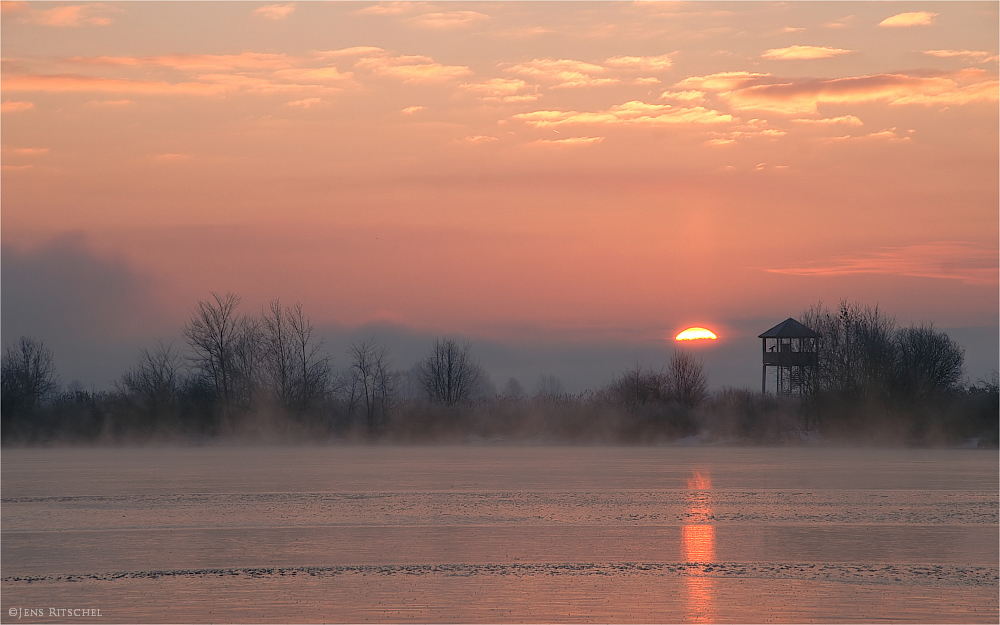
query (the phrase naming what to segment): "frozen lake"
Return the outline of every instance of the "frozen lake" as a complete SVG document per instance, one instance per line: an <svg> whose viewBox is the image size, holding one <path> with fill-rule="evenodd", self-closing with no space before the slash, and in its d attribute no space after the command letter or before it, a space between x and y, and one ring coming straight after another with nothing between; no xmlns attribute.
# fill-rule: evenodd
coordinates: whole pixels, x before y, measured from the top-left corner
<svg viewBox="0 0 1000 625"><path fill-rule="evenodd" d="M998 616L998 458L996 450L911 450L804 448L578 447L312 447L5 449L2 458L2 610L6 622L551 621L709 622L734 621L997 622ZM100 617L50 616L50 608L100 610Z"/></svg>

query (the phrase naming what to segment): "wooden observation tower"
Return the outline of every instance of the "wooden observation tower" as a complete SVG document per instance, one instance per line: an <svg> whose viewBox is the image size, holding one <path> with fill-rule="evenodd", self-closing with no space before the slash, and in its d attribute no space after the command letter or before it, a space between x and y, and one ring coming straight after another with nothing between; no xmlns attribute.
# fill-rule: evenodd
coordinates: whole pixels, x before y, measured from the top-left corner
<svg viewBox="0 0 1000 625"><path fill-rule="evenodd" d="M808 328L792 318L789 318L758 336L762 339L762 394L767 393L767 371L769 367L775 369L775 394L790 394L805 395L815 382L819 365L818 351L820 334Z"/></svg>

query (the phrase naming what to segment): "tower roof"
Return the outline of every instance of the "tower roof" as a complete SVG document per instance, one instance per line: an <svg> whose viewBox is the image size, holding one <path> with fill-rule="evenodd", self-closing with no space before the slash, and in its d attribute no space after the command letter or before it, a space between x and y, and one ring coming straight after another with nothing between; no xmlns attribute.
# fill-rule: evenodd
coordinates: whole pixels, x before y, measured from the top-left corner
<svg viewBox="0 0 1000 625"><path fill-rule="evenodd" d="M789 318L766 331L758 336L758 338L819 338L821 335L805 326L792 318Z"/></svg>

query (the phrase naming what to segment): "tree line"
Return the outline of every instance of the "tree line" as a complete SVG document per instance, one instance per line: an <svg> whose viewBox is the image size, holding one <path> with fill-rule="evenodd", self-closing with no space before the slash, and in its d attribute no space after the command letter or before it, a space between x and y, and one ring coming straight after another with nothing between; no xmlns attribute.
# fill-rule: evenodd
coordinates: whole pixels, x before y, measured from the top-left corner
<svg viewBox="0 0 1000 625"><path fill-rule="evenodd" d="M42 442L52 440L131 440L162 436L201 437L277 432L309 438L344 439L437 440L483 438L632 442L666 441L697 435L707 439L768 442L800 438L810 430L828 436L853 437L884 430L907 441L948 442L974 438L997 444L997 380L963 386L963 349L930 324L902 328L877 308L843 302L834 312L817 303L800 316L802 323L820 333L820 366L803 397L762 396L747 389L726 389L711 395L702 362L690 353L678 350L662 368L632 367L602 388L570 396L555 376L541 376L531 398L514 377L498 392L466 342L448 337L436 338L425 357L408 370L394 369L389 348L372 337L349 345L346 368L336 371L301 304L285 306L275 299L255 315L241 312L239 295L215 294L199 302L181 331L186 350L167 343L141 350L134 365L119 378L113 391L89 392L75 384L62 392L52 353L40 340L24 336L5 350L2 360L2 441Z"/></svg>

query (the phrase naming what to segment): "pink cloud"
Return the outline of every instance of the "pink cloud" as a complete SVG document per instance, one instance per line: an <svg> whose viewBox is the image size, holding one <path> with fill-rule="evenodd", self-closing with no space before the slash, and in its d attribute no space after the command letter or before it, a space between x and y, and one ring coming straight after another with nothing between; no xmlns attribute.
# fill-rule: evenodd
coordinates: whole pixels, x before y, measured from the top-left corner
<svg viewBox="0 0 1000 625"><path fill-rule="evenodd" d="M380 56L366 56L358 60L354 67L370 72L375 75L399 79L407 83L431 83L448 81L472 74L472 70L465 66L449 66L435 62L432 58L424 56L399 56L384 55Z"/></svg>
<svg viewBox="0 0 1000 625"><path fill-rule="evenodd" d="M839 257L823 262L798 267L766 269L772 273L805 276L835 276L857 274L884 274L952 280L973 284L998 284L998 250L993 247L961 241L935 241L926 243L895 247L887 247L875 253L850 257Z"/></svg>
<svg viewBox="0 0 1000 625"><path fill-rule="evenodd" d="M89 3L64 5L44 10L34 10L27 6L21 6L19 2L14 8L16 14L23 15L22 20L47 26L60 27L105 26L114 23L112 19L104 14L118 9L104 3Z"/></svg>
<svg viewBox="0 0 1000 625"><path fill-rule="evenodd" d="M849 54L854 51L836 48L796 45L788 47L777 49L772 49L762 54L762 58L777 60L802 60L823 59L845 54Z"/></svg>
<svg viewBox="0 0 1000 625"><path fill-rule="evenodd" d="M0 112L5 113L14 113L27 111L34 109L34 103L29 101L4 101L0 106Z"/></svg>
<svg viewBox="0 0 1000 625"><path fill-rule="evenodd" d="M537 92L527 93L519 93L520 91L532 89L525 81L518 79L495 78L477 83L468 83L460 85L462 89L479 95L482 100L489 102L506 102L504 103L536 101L540 96Z"/></svg>
<svg viewBox="0 0 1000 625"><path fill-rule="evenodd" d="M810 125L828 126L833 125L862 126L863 124L862 120L855 116L851 115L846 115L830 118L824 118L812 119L800 118L791 120L792 122Z"/></svg>
<svg viewBox="0 0 1000 625"><path fill-rule="evenodd" d="M356 13L360 14L383 15L395 15L408 12L418 4L414 2L398 1L396 2L381 2L358 10Z"/></svg>
<svg viewBox="0 0 1000 625"><path fill-rule="evenodd" d="M320 98L315 97L311 98L307 98L300 100L287 102L287 106L307 109L316 106L324 104L324 101Z"/></svg>
<svg viewBox="0 0 1000 625"><path fill-rule="evenodd" d="M228 71L242 69L256 70L289 68L294 66L292 58L285 54L244 52L236 55L209 55L199 54L134 57L125 56L121 57L102 56L98 57L74 57L67 59L70 63L88 65L106 65L142 68L143 67L164 67L178 70L197 71Z"/></svg>
<svg viewBox="0 0 1000 625"><path fill-rule="evenodd" d="M702 107L679 108L668 105L650 104L638 101L631 101L597 112L560 111L544 110L514 115L512 119L517 119L537 128L550 128L565 125L586 124L609 125L663 125L686 124L710 124L729 123L733 121L732 116Z"/></svg>
<svg viewBox="0 0 1000 625"><path fill-rule="evenodd" d="M530 61L512 66L505 71L509 73L525 76L546 82L556 83L552 87L559 88L572 88L602 86L620 83L618 78L604 78L598 76L607 72L606 68L599 65L568 59L535 59Z"/></svg>
<svg viewBox="0 0 1000 625"><path fill-rule="evenodd" d="M674 84L674 88L720 91L736 89L759 81L771 75L766 73L756 73L743 71L717 73L705 76L695 76L684 79Z"/></svg>
<svg viewBox="0 0 1000 625"><path fill-rule="evenodd" d="M63 74L59 75L17 75L3 78L2 88L9 91L34 92L128 92L142 94L216 95L226 91L222 86L203 83L188 82L184 83L169 83L160 81L115 79Z"/></svg>
<svg viewBox="0 0 1000 625"><path fill-rule="evenodd" d="M653 72L658 71L663 71L671 69L673 62L669 53L664 55L640 57L634 56L617 56L606 59L605 64L611 67L623 69L630 69Z"/></svg>
<svg viewBox="0 0 1000 625"><path fill-rule="evenodd" d="M13 148L4 146L2 151L9 153L24 156L39 156L48 154L49 150L48 148Z"/></svg>
<svg viewBox="0 0 1000 625"><path fill-rule="evenodd" d="M475 23L484 21L489 19L488 15L475 11L462 10L456 11L426 13L409 19L408 22L412 24L420 27L443 30L448 29L465 27Z"/></svg>
<svg viewBox="0 0 1000 625"><path fill-rule="evenodd" d="M600 136L595 137L574 137L552 140L539 140L531 142L530 145L551 146L559 147L564 146L568 147L594 145L598 144L604 141L606 137Z"/></svg>
<svg viewBox="0 0 1000 625"><path fill-rule="evenodd" d="M879 24L880 27L905 27L927 25L931 25L938 13L925 11L918 11L916 12L910 12L900 13L884 19Z"/></svg>
<svg viewBox="0 0 1000 625"><path fill-rule="evenodd" d="M955 50L926 50L923 54L940 58L965 58L982 62L998 60L998 56L985 51Z"/></svg>
<svg viewBox="0 0 1000 625"><path fill-rule="evenodd" d="M891 104L963 104L971 101L996 100L996 81L987 81L960 88L953 79L941 77L917 77L898 74L881 74L877 75L831 79L816 79L774 84L756 84L722 94L732 107L739 110L750 109L770 111L787 114L816 114L820 104L845 104L881 101Z"/></svg>
<svg viewBox="0 0 1000 625"><path fill-rule="evenodd" d="M284 19L296 9L294 3L288 4L271 4L260 7L253 11L253 15L264 18L274 20L280 20Z"/></svg>

